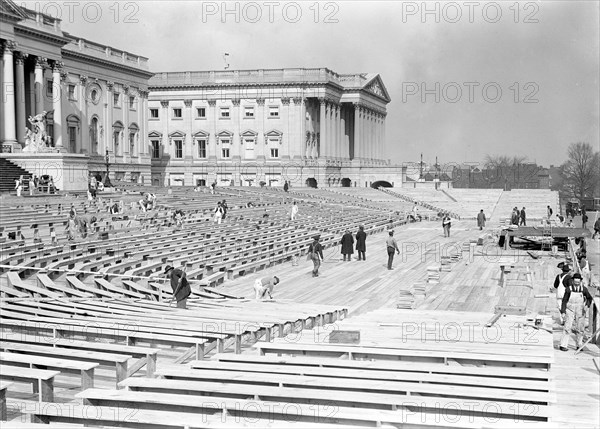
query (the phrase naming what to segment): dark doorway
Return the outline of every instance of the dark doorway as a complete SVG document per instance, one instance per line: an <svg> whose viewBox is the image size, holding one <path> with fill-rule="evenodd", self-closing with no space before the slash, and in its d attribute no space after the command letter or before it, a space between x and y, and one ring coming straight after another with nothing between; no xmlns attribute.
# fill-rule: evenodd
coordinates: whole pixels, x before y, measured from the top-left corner
<svg viewBox="0 0 600 429"><path fill-rule="evenodd" d="M342 178L341 181L341 186L344 187L351 187L351 180L348 178Z"/></svg>
<svg viewBox="0 0 600 429"><path fill-rule="evenodd" d="M312 178L307 178L305 182L306 186L313 188L317 188L317 183L316 179Z"/></svg>
<svg viewBox="0 0 600 429"><path fill-rule="evenodd" d="M385 181L376 181L371 184L371 187L376 189L380 187L390 188L393 187L389 182Z"/></svg>

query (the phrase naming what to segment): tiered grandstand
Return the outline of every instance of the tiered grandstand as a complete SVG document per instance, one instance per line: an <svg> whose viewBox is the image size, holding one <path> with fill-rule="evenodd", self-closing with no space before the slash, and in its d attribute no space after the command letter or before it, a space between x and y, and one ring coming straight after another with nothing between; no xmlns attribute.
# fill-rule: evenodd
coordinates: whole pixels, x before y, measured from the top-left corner
<svg viewBox="0 0 600 429"><path fill-rule="evenodd" d="M547 217L547 206L551 207L555 215L561 213L558 192L549 190L541 190L514 189L514 190L502 193L492 216L495 220L506 219L510 219L510 215L513 208L516 207L520 210L525 207L528 220L537 221Z"/></svg>
<svg viewBox="0 0 600 429"><path fill-rule="evenodd" d="M468 190L415 191L344 188L329 190L295 188L288 192L267 188L218 188L214 195L205 190L144 188L119 182L120 191L104 192L96 202L73 196L2 197L0 253L0 391L2 428L124 427L129 428L271 428L455 427L459 428L552 427L598 427L598 345L594 336L579 353L558 351L554 345L562 333L554 293L549 293L558 261L573 257L575 247L571 240L566 254L497 247L497 216L483 232L475 228L472 219L453 221L451 237L444 237L438 221L406 222L415 199L424 213L429 205L459 213L514 206L525 197L533 220L538 207L556 203L553 193L484 191L478 200ZM171 299L172 289L162 273L166 263L184 268L193 286L187 309L177 309ZM367 261L342 261L339 244L345 230L355 232L363 224L367 233ZM98 219L86 233L67 240L67 219L71 208ZM305 258L309 241L318 232L325 249L319 278L311 277L312 263ZM281 279L270 300L254 300L253 284L257 279L275 275ZM385 238L391 220L400 249L392 270L386 270ZM142 189L158 193L158 207L143 214L137 205ZM587 336L598 328L600 300L597 294L589 312ZM229 209L221 225L211 218L217 201L226 199ZM588 253L597 284L598 241L588 240ZM172 215L177 208L185 211L183 226L176 225ZM119 200L126 210L110 216L108 208ZM289 212L293 201L299 205L297 220L290 221Z"/></svg>

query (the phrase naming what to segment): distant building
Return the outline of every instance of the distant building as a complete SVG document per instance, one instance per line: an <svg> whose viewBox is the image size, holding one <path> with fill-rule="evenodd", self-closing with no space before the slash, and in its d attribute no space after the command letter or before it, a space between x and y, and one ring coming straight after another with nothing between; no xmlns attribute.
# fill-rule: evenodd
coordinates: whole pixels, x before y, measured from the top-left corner
<svg viewBox="0 0 600 429"><path fill-rule="evenodd" d="M288 69L157 73L150 81L148 136L152 157L152 184L174 186L208 185L216 180L218 185L256 186L263 182L267 185L282 186L286 180L298 186L368 186L379 181L401 186L401 167L391 166L384 153L386 108L390 98L378 74L339 74L325 68L315 69Z"/></svg>
<svg viewBox="0 0 600 429"><path fill-rule="evenodd" d="M458 167L453 169L452 174L452 183L454 188L498 188L506 190L517 189L550 189L551 183L550 170L533 163L523 163L513 166L480 169L467 167L465 168Z"/></svg>

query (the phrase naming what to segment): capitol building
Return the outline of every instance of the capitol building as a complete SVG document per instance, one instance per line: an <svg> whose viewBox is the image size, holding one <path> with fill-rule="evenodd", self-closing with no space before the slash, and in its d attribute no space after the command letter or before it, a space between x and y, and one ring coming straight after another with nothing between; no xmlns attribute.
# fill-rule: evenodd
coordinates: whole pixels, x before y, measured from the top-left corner
<svg viewBox="0 0 600 429"><path fill-rule="evenodd" d="M403 180L402 168L391 164L386 155L385 121L390 97L380 76L375 73L340 74L326 68L302 68L152 73L147 58L73 35L62 30L60 20L18 5L11 0L0 4L1 80L3 104L0 126L1 158L39 176L46 174L53 176L60 190L84 190L90 176L103 177L108 163L110 179L159 186L206 186L216 181L218 186L282 186L287 181L293 186L331 187L336 186L364 187L373 185L400 186Z"/></svg>

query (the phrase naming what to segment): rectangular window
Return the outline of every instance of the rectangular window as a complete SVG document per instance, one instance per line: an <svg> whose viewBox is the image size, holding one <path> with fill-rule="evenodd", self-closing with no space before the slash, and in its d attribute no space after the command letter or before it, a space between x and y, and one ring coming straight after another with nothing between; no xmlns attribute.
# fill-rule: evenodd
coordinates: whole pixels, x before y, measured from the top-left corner
<svg viewBox="0 0 600 429"><path fill-rule="evenodd" d="M130 156L135 156L135 143L136 133L132 132L129 135Z"/></svg>
<svg viewBox="0 0 600 429"><path fill-rule="evenodd" d="M226 159L230 158L230 149L228 148L222 148L222 158Z"/></svg>
<svg viewBox="0 0 600 429"><path fill-rule="evenodd" d="M182 109L180 108L173 108L173 118L182 118Z"/></svg>
<svg viewBox="0 0 600 429"><path fill-rule="evenodd" d="M120 131L113 131L113 139L115 156L120 155L119 146L120 135Z"/></svg>
<svg viewBox="0 0 600 429"><path fill-rule="evenodd" d="M197 118L206 118L206 109L204 107L200 107L196 109L197 113Z"/></svg>
<svg viewBox="0 0 600 429"><path fill-rule="evenodd" d="M246 119L247 118L253 118L254 116L254 107L245 107L244 109Z"/></svg>
<svg viewBox="0 0 600 429"><path fill-rule="evenodd" d="M151 141L152 149L152 158L155 159L159 159L160 157L160 141L158 140L153 140Z"/></svg>
<svg viewBox="0 0 600 429"><path fill-rule="evenodd" d="M118 107L119 107L120 99L120 93L116 92L113 95L113 106Z"/></svg>
<svg viewBox="0 0 600 429"><path fill-rule="evenodd" d="M75 127L68 127L69 147L69 151L72 153L76 153L76 142L77 128Z"/></svg>
<svg viewBox="0 0 600 429"><path fill-rule="evenodd" d="M279 106L269 106L269 117L273 118L278 117L279 117Z"/></svg>
<svg viewBox="0 0 600 429"><path fill-rule="evenodd" d="M76 93L75 91L77 86L69 84L68 87L68 99L72 101L76 101Z"/></svg>
<svg viewBox="0 0 600 429"><path fill-rule="evenodd" d="M159 118L159 109L157 108L150 108L150 117L151 119L155 119Z"/></svg>
<svg viewBox="0 0 600 429"><path fill-rule="evenodd" d="M207 156L207 144L206 140L197 140L198 150L198 157L201 158L206 158Z"/></svg>
<svg viewBox="0 0 600 429"><path fill-rule="evenodd" d="M47 96L51 97L53 94L53 81L51 80L47 80L46 92Z"/></svg>
<svg viewBox="0 0 600 429"><path fill-rule="evenodd" d="M270 151L270 157L273 158L279 158L279 149L277 148L271 148Z"/></svg>
<svg viewBox="0 0 600 429"><path fill-rule="evenodd" d="M134 110L135 110L135 98L134 96L130 96L129 99L129 109Z"/></svg>
<svg viewBox="0 0 600 429"><path fill-rule="evenodd" d="M178 159L182 159L183 157L183 141L181 140L174 140L175 152L175 158Z"/></svg>
<svg viewBox="0 0 600 429"><path fill-rule="evenodd" d="M220 117L223 118L229 118L230 116L230 112L229 107L221 107L220 110Z"/></svg>

